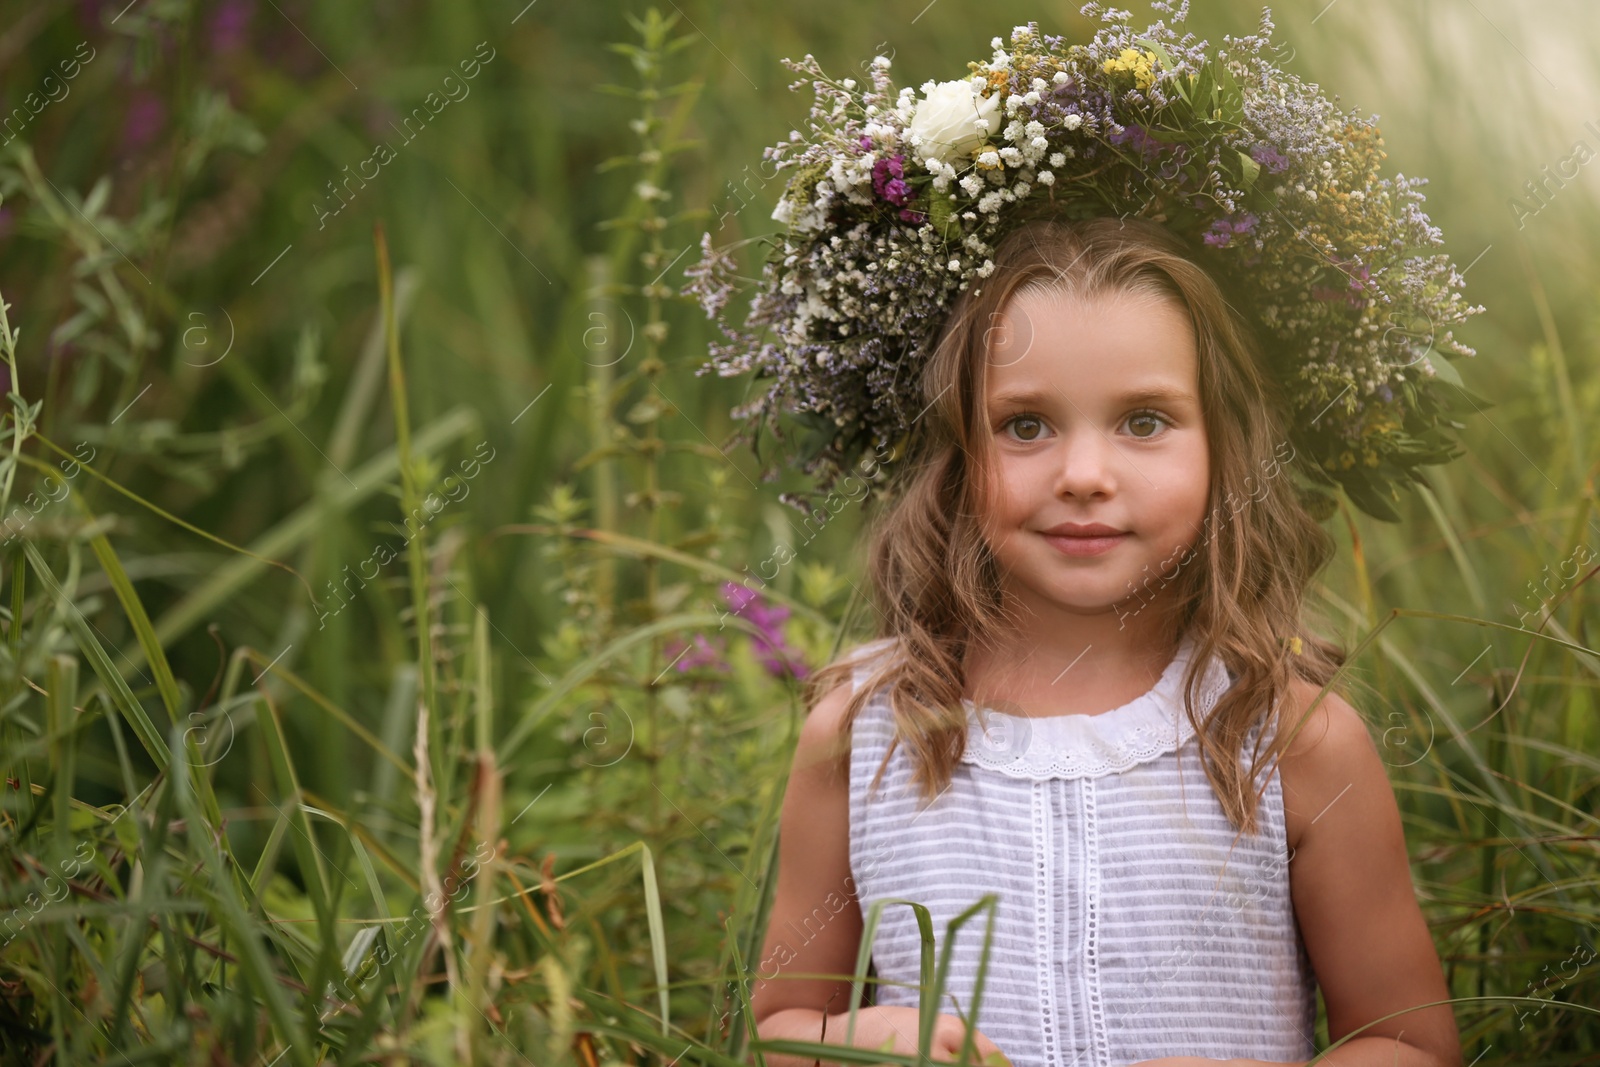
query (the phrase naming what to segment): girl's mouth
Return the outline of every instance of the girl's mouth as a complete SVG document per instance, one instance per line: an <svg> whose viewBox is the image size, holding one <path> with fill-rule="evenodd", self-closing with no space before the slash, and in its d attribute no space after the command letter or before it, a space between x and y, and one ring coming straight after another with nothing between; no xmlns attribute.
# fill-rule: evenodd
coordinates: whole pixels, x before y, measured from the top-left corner
<svg viewBox="0 0 1600 1067"><path fill-rule="evenodd" d="M1068 536L1049 534L1042 534L1045 540L1061 553L1068 556L1081 557L1100 555L1112 549L1129 537L1128 532L1113 535L1079 536Z"/></svg>

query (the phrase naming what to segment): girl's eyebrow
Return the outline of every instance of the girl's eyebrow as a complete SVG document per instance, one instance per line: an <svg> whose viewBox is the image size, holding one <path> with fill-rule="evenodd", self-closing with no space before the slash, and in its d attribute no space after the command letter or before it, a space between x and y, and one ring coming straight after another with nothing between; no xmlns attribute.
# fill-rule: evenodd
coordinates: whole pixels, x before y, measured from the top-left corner
<svg viewBox="0 0 1600 1067"><path fill-rule="evenodd" d="M1130 391L1114 398L1113 402L1124 406L1145 403L1195 403L1195 397L1189 391L1165 386L1151 386ZM999 394L991 398L990 405L994 407L1002 407L1014 404L1033 404L1054 401L1062 395L1058 392L1048 392L1035 389L1023 389Z"/></svg>

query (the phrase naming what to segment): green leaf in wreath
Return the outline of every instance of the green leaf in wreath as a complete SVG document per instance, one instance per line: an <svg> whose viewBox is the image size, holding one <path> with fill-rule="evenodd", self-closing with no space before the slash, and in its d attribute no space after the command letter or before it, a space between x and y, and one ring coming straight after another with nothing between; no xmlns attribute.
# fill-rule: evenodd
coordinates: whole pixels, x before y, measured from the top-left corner
<svg viewBox="0 0 1600 1067"><path fill-rule="evenodd" d="M1260 165L1247 153L1241 151L1237 153L1241 164L1244 183L1248 186L1254 186L1261 170Z"/></svg>

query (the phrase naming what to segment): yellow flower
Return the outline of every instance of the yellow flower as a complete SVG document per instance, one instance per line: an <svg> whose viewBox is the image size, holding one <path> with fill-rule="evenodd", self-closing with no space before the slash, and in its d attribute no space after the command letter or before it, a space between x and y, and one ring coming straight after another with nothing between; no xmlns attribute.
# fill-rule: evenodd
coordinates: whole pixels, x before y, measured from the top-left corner
<svg viewBox="0 0 1600 1067"><path fill-rule="evenodd" d="M1136 87L1140 90L1148 89L1155 81L1152 64L1156 57L1154 53L1147 51L1143 52L1130 48L1124 48L1118 57L1105 61L1102 68L1105 73L1129 72L1134 75Z"/></svg>
<svg viewBox="0 0 1600 1067"><path fill-rule="evenodd" d="M1379 459L1376 453L1368 450L1365 454L1365 464L1370 467L1376 467L1379 463Z"/></svg>
<svg viewBox="0 0 1600 1067"><path fill-rule="evenodd" d="M1300 637L1296 636L1290 638L1289 644L1293 655L1302 655L1303 651L1303 642Z"/></svg>
<svg viewBox="0 0 1600 1067"><path fill-rule="evenodd" d="M1341 468L1348 469L1355 465L1355 459L1353 455L1350 451L1346 451L1341 454L1340 458Z"/></svg>

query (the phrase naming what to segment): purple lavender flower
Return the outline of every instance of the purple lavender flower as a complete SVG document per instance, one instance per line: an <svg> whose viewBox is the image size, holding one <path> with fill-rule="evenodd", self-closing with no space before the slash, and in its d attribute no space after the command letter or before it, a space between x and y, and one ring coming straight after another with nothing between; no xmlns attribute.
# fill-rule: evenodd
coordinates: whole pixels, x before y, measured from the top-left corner
<svg viewBox="0 0 1600 1067"><path fill-rule="evenodd" d="M1164 146L1160 141L1150 136L1144 127L1134 124L1128 124L1119 132L1112 132L1107 139L1111 144L1128 144L1141 154L1145 162L1153 162L1159 158Z"/></svg>
<svg viewBox="0 0 1600 1067"><path fill-rule="evenodd" d="M1246 212L1234 220L1225 218L1215 220L1202 237L1203 242L1209 246L1218 247L1229 245L1234 235L1251 233L1259 220L1253 213Z"/></svg>
<svg viewBox="0 0 1600 1067"><path fill-rule="evenodd" d="M1249 154L1253 160L1267 169L1269 173L1279 173L1289 168L1289 160L1270 145L1264 144L1259 144L1252 148Z"/></svg>
<svg viewBox="0 0 1600 1067"><path fill-rule="evenodd" d="M1393 392L1389 385L1383 384L1377 388L1376 392L1382 399L1386 403L1392 402L1393 398Z"/></svg>

